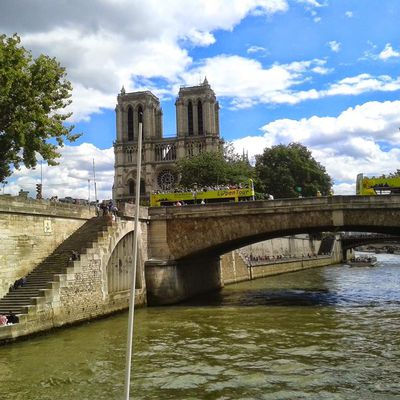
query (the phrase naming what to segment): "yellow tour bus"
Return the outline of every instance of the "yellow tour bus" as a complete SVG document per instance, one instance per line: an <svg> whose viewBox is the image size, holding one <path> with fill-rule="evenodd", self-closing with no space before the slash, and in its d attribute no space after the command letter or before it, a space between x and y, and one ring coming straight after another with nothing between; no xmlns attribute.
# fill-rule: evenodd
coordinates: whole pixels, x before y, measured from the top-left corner
<svg viewBox="0 0 400 400"><path fill-rule="evenodd" d="M220 188L194 189L190 191L153 193L150 197L150 206L154 207L161 206L167 206L197 204L205 204L223 202L228 202L251 201L255 199L255 195L253 181L250 179L246 185L240 185L233 187Z"/></svg>
<svg viewBox="0 0 400 400"><path fill-rule="evenodd" d="M389 195L393 194L400 195L400 177L389 178L385 178L381 177L377 178L373 177L371 178L364 176L362 173L357 175L356 184L356 195Z"/></svg>

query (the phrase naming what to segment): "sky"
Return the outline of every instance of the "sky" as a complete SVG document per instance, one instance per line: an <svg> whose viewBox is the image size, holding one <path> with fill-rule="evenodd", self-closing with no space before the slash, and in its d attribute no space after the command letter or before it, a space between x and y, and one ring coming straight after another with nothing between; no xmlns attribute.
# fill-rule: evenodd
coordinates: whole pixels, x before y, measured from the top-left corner
<svg viewBox="0 0 400 400"><path fill-rule="evenodd" d="M219 99L221 135L225 140L233 143L238 154L247 151L251 160L269 146L297 142L304 144L333 179L335 194L355 194L355 177L360 172L370 176L393 172L400 168L400 28L400 0L149 0L145 2L136 0L1 0L0 32L9 35L16 33L21 37L22 45L36 56L42 53L56 58L65 69L73 87L71 122L82 135L77 142L67 144L61 149L62 157L59 166L50 167L43 163L34 170L23 168L15 172L1 191L15 195L22 189L34 194L35 184L43 181L44 196L94 198L94 171L98 199L110 199L114 172L115 108L117 96L123 85L126 91L149 90L159 97L163 111L164 138L176 136L175 100L181 86L200 84L205 76Z"/></svg>

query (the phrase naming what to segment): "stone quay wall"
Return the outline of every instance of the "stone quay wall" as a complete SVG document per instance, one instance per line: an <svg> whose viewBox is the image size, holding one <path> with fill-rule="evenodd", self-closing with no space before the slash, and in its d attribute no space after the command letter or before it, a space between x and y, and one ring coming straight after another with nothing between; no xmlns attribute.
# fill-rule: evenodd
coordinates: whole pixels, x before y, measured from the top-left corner
<svg viewBox="0 0 400 400"><path fill-rule="evenodd" d="M87 220L94 216L95 210L85 206L40 200L27 199L20 197L0 196L0 299L7 293L11 284L16 280L27 275L31 270L77 229L81 227Z"/></svg>
<svg viewBox="0 0 400 400"><path fill-rule="evenodd" d="M315 250L318 250L320 242L311 240L305 235L299 235L292 237L274 239L258 243L254 247L248 246L239 250L224 254L221 258L221 271L222 281L224 285L275 275L303 270L304 269L319 267L340 263L342 261L341 244L337 236L331 255L313 256ZM254 256L271 255L275 254L270 249L279 249L280 254L295 254L297 256L280 260L274 260L252 263L248 262L244 255L253 254ZM295 249L301 253L290 253Z"/></svg>
<svg viewBox="0 0 400 400"><path fill-rule="evenodd" d="M65 273L55 275L53 281L49 283L47 288L42 290L41 296L33 298L31 305L27 306L24 314L20 315L20 323L0 328L0 342L7 342L51 329L104 316L122 310L126 310L129 306L130 291L128 286L119 290L110 284L110 275L116 280L114 260L112 256L114 249L126 246L126 239L132 235L133 221L129 220L122 220L118 218L116 222L111 223L105 231L98 232L97 240L90 245L80 256L79 260L69 262L68 267ZM144 272L142 260L147 258L147 250L140 239L147 236L147 224L145 220L139 225L139 263L137 271L135 298L135 305L139 307L146 304L146 290L144 280ZM124 261L120 260L122 264L120 281L124 283L127 265L124 265ZM121 258L130 262L132 258L130 253L125 255L121 253Z"/></svg>

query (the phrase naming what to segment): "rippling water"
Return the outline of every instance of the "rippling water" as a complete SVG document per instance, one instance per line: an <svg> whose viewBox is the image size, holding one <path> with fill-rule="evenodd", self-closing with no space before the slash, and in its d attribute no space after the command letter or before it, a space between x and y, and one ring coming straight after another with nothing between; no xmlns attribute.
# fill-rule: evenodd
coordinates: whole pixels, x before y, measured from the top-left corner
<svg viewBox="0 0 400 400"><path fill-rule="evenodd" d="M173 307L140 309L136 311L134 352L131 396L135 399L345 399L400 399L400 256L376 255L381 263L375 268L350 268L346 266L334 266L267 278L226 287L222 292L202 297L188 303ZM122 399L123 391L127 323L127 313L106 319L63 330L15 344L0 347L0 399L23 400L70 399Z"/></svg>

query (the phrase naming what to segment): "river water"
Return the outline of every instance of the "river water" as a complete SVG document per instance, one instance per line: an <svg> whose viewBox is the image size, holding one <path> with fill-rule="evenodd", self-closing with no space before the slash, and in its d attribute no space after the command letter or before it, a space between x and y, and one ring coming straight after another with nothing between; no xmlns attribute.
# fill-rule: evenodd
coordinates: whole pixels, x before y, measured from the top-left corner
<svg viewBox="0 0 400 400"><path fill-rule="evenodd" d="M375 267L350 268L346 266L331 266L242 283L226 287L219 293L208 295L178 306L136 310L134 352L131 397L135 399L244 399L344 399L400 400L400 256L378 254L379 265ZM46 335L0 347L0 399L15 400L56 400L69 399L112 400L123 399L123 389L127 322L127 312L106 319L56 331Z"/></svg>

